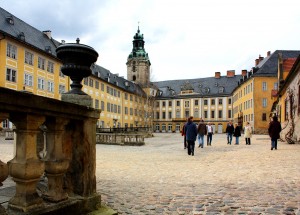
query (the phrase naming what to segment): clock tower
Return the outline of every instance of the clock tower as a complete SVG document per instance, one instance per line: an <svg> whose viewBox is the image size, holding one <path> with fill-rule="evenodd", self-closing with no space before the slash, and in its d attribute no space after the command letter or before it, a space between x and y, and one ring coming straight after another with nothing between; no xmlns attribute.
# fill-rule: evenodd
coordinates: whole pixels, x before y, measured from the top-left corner
<svg viewBox="0 0 300 215"><path fill-rule="evenodd" d="M149 86L150 80L150 66L151 64L147 53L144 48L144 43L145 45L143 33L142 35L140 32L139 26L137 32L134 36L133 39L133 46L132 50L127 59L127 80L132 81L138 84L142 87L146 87Z"/></svg>

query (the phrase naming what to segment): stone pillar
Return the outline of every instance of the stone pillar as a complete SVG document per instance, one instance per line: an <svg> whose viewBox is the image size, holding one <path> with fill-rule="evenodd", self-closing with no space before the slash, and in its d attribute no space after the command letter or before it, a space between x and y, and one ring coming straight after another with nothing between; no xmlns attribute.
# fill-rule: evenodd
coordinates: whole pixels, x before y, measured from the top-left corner
<svg viewBox="0 0 300 215"><path fill-rule="evenodd" d="M36 190L37 184L44 172L44 163L38 159L36 151L37 143L37 135L40 131L39 127L42 125L45 120L45 117L37 115L33 115L24 113L10 115L10 119L16 127L16 131L17 135L16 140L16 155L12 160L8 162L9 168L9 173L12 177L16 184L16 192L14 197L9 201L8 205L9 209L16 210L23 212L27 212L29 211L43 206L42 200L38 194Z"/></svg>
<svg viewBox="0 0 300 215"><path fill-rule="evenodd" d="M65 156L63 152L64 142L63 138L65 127L69 120L61 118L56 118L50 117L52 118L47 118L46 122L47 132L47 154L45 160L45 168L46 176L48 179L48 190L43 196L43 198L49 201L54 202L58 202L67 199L68 197L67 193L63 190L63 182L64 184L63 178L69 166L69 160Z"/></svg>
<svg viewBox="0 0 300 215"><path fill-rule="evenodd" d="M0 159L0 187L2 186L2 182L5 181L8 176L8 169L7 164L3 162ZM4 120L8 118L9 116L8 114L4 113L0 113L0 123Z"/></svg>

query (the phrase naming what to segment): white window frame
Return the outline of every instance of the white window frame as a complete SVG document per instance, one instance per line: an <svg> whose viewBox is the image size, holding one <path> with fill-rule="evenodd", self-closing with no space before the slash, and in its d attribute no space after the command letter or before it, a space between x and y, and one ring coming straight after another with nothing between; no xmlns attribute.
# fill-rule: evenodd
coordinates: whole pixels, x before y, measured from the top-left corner
<svg viewBox="0 0 300 215"><path fill-rule="evenodd" d="M59 94L65 93L65 85L61 85L60 83L59 88Z"/></svg>
<svg viewBox="0 0 300 215"><path fill-rule="evenodd" d="M262 91L267 91L267 82L262 82Z"/></svg>
<svg viewBox="0 0 300 215"><path fill-rule="evenodd" d="M13 59L17 59L17 46L13 45L9 43L7 43L7 54L6 52L7 57L9 57Z"/></svg>
<svg viewBox="0 0 300 215"><path fill-rule="evenodd" d="M42 78L38 78L38 89L43 90L45 89L45 80Z"/></svg>
<svg viewBox="0 0 300 215"><path fill-rule="evenodd" d="M6 81L15 82L16 84L17 80L17 71L13 69L9 68L7 68L6 71Z"/></svg>
<svg viewBox="0 0 300 215"><path fill-rule="evenodd" d="M262 105L264 108L267 107L267 98L263 98L262 101Z"/></svg>
<svg viewBox="0 0 300 215"><path fill-rule="evenodd" d="M47 71L51 73L54 73L54 62L50 61L48 61L47 67Z"/></svg>
<svg viewBox="0 0 300 215"><path fill-rule="evenodd" d="M30 51L25 51L25 63L29 65L33 65L34 60L34 56L33 53L29 52Z"/></svg>
<svg viewBox="0 0 300 215"><path fill-rule="evenodd" d="M31 74L25 73L24 74L24 85L32 87L33 85L33 76Z"/></svg>
<svg viewBox="0 0 300 215"><path fill-rule="evenodd" d="M54 82L51 81L47 81L47 88L48 92L54 93Z"/></svg>
<svg viewBox="0 0 300 215"><path fill-rule="evenodd" d="M38 68L44 70L45 70L45 61L47 61L43 58L39 56L38 59Z"/></svg>

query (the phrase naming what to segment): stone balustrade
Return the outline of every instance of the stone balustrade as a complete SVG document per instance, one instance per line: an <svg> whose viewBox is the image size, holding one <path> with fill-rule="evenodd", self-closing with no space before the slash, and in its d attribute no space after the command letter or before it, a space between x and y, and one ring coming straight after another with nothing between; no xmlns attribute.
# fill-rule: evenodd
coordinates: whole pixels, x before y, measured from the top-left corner
<svg viewBox="0 0 300 215"><path fill-rule="evenodd" d="M96 127L96 122L99 117L100 111L88 107L51 99L27 93L11 90L4 88L0 88L0 120L9 119L15 125L16 139L15 157L6 164L0 161L0 183L6 179L9 174L16 184L16 192L13 198L10 199L8 205L8 214L26 214L32 211L38 214L49 206L49 202L57 203L65 201L68 206L69 196L73 198L77 196L77 201L83 201L83 205L88 205L92 211L100 201L100 196L96 194L96 180L95 173L96 147L95 149L96 137L95 133ZM47 128L46 143L46 156L40 160L37 154L37 137L43 131L39 130L42 125ZM41 194L37 192L37 185L44 174L47 179L47 190ZM89 210L83 207L76 213L81 214L83 210ZM47 209L48 212L52 210Z"/></svg>
<svg viewBox="0 0 300 215"><path fill-rule="evenodd" d="M143 145L145 144L144 139L144 134L138 134L114 133L96 133L96 143L101 144L120 145L131 145L138 146Z"/></svg>

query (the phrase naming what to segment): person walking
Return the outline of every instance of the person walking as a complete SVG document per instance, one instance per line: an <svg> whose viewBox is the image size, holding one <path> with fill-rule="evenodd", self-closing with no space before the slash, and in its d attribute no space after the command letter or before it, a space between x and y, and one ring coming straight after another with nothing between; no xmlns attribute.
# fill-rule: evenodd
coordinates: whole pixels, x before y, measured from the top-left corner
<svg viewBox="0 0 300 215"><path fill-rule="evenodd" d="M232 136L234 131L234 127L232 123L232 121L228 121L230 122L228 123L226 128L227 138L227 144L230 144L231 146L232 140Z"/></svg>
<svg viewBox="0 0 300 215"><path fill-rule="evenodd" d="M280 133L282 129L280 122L278 122L278 120L277 116L274 116L272 122L270 122L268 130L269 135L271 138L271 149L272 151L275 147L275 150L277 150L277 141L280 137Z"/></svg>
<svg viewBox="0 0 300 215"><path fill-rule="evenodd" d="M207 145L210 146L211 146L212 138L212 136L214 132L213 125L212 127L211 123L208 123L207 128Z"/></svg>
<svg viewBox="0 0 300 215"><path fill-rule="evenodd" d="M188 148L187 147L186 136L185 127L187 122L183 125L181 134L184 138L184 149Z"/></svg>
<svg viewBox="0 0 300 215"><path fill-rule="evenodd" d="M233 136L234 136L236 140L235 145L239 145L239 138L241 135L240 126L239 128L238 123L235 123L234 131Z"/></svg>
<svg viewBox="0 0 300 215"><path fill-rule="evenodd" d="M244 136L246 143L246 145L251 145L252 129L249 122L246 122L246 125L244 129Z"/></svg>
<svg viewBox="0 0 300 215"><path fill-rule="evenodd" d="M191 115L188 119L188 123L187 121L185 128L186 138L188 150L188 155L190 155L194 156L195 140L196 142L197 132L197 127L195 123L193 122L193 118Z"/></svg>
<svg viewBox="0 0 300 215"><path fill-rule="evenodd" d="M200 119L200 121L197 129L198 131L198 140L199 146L197 146L203 148L204 146L204 135L206 135L207 131L206 124L205 124L203 119Z"/></svg>

